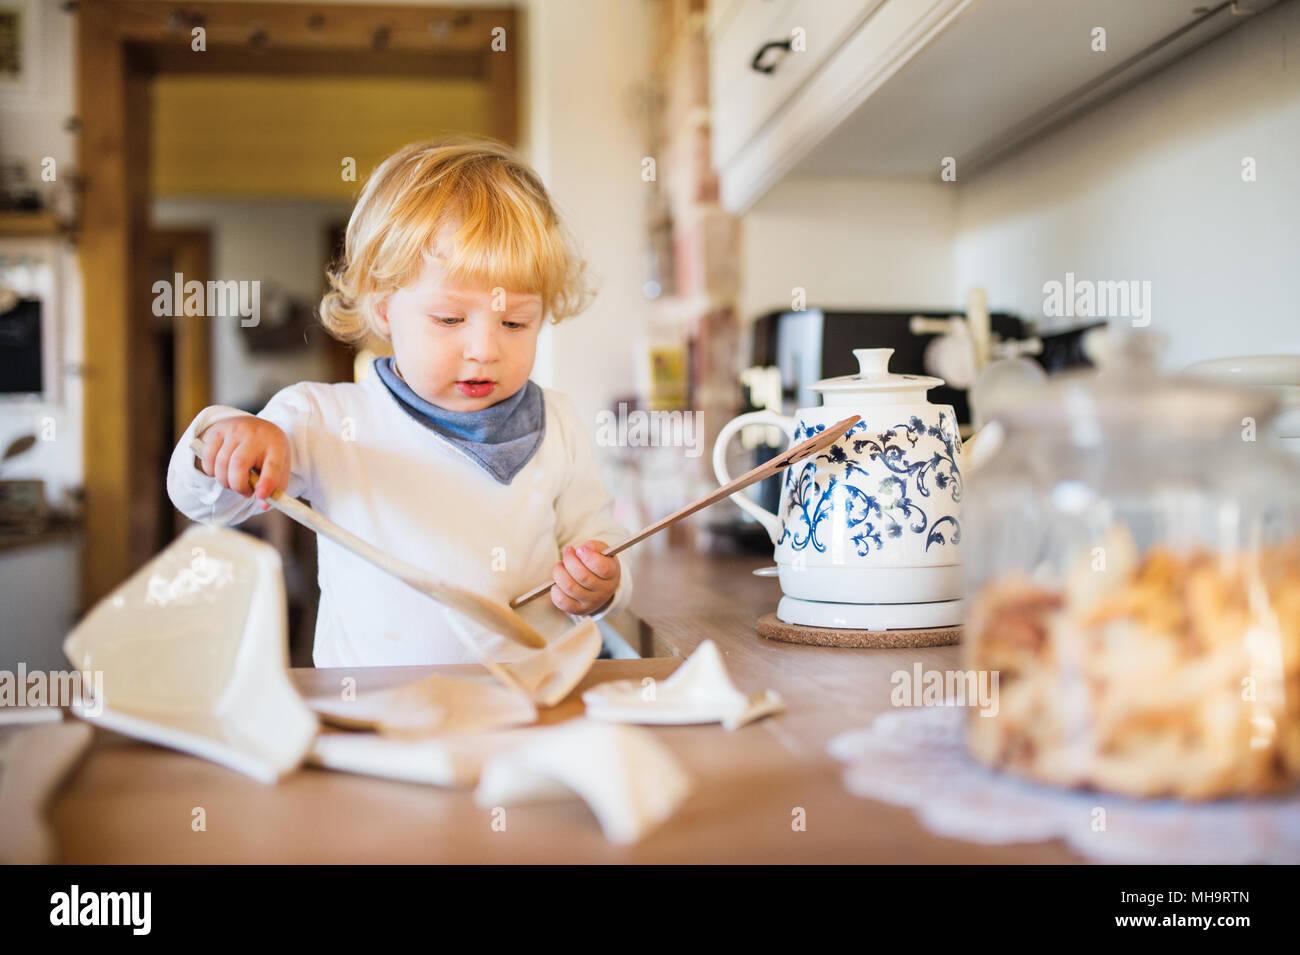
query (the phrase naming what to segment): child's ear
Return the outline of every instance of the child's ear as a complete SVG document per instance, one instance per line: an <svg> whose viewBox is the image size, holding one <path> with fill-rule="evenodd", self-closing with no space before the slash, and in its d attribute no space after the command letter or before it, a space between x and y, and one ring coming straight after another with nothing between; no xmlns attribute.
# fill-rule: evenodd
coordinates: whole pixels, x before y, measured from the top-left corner
<svg viewBox="0 0 1300 955"><path fill-rule="evenodd" d="M389 296L386 295L374 303L373 308L373 312L376 326L383 336L391 339L391 335L387 312Z"/></svg>

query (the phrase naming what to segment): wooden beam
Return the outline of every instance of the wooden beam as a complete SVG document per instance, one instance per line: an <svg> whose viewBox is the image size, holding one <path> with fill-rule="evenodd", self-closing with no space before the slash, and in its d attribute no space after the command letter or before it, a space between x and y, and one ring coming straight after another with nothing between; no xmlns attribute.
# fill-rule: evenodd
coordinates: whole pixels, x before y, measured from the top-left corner
<svg viewBox="0 0 1300 955"><path fill-rule="evenodd" d="M115 34L124 41L166 42L189 50L195 26L203 28L207 45L252 44L271 50L299 47L310 49L367 50L481 51L489 47L493 27L504 26L513 34L515 12L509 7L475 7L366 4L231 2L208 0L86 0L82 7L103 6L113 12Z"/></svg>
<svg viewBox="0 0 1300 955"><path fill-rule="evenodd" d="M183 73L189 75L228 73L271 75L386 76L408 76L435 79L485 79L484 54L478 51L457 52L403 51L376 52L368 49L347 52L301 49L267 51L241 46L211 46L204 54L197 54L184 47L161 44L131 44L131 50L137 51L141 61L151 73Z"/></svg>
<svg viewBox="0 0 1300 955"><path fill-rule="evenodd" d="M78 238L84 304L84 346L83 419L85 552L83 557L81 605L83 610L121 581L129 566L131 414L127 371L131 360L129 267L131 238L128 203L130 173L126 137L126 71L123 48L115 37L112 9L100 3L85 3L81 9L78 33L78 97L81 126L78 142L78 164L84 179Z"/></svg>
<svg viewBox="0 0 1300 955"><path fill-rule="evenodd" d="M211 351L212 321L208 316L180 316L172 317L172 365L173 369L172 418L173 429L163 453L168 453L197 414L212 402L211 385L212 359ZM172 273L180 272L186 279L206 283L211 277L211 231L205 229L159 229L151 232L151 259L165 258L170 264ZM160 530L164 538L181 533L189 522L179 512L169 508L170 518L164 516ZM160 488L158 493L165 494L165 488Z"/></svg>
<svg viewBox="0 0 1300 955"><path fill-rule="evenodd" d="M128 365L118 371L127 377L130 440L121 479L132 517L130 547L124 576L142 565L158 550L158 495L165 494L165 474L140 474L139 462L155 460L157 429L148 423L158 415L160 373L158 352L153 332L150 247L151 187L150 164L151 103L149 79L124 47L124 146L128 248L127 277L127 329ZM94 321L93 312L87 312L87 321Z"/></svg>
<svg viewBox="0 0 1300 955"><path fill-rule="evenodd" d="M513 23L505 35L506 49L502 51L495 51L490 48L483 54L488 85L492 127L492 136L505 143L516 143L518 138L517 114L518 94L517 62L519 57L518 46L521 39L514 30Z"/></svg>
<svg viewBox="0 0 1300 955"><path fill-rule="evenodd" d="M173 415L175 430L171 440L177 442L188 425L202 409L211 403L211 318L181 316L174 319L174 374ZM154 250L167 256L175 269L187 279L205 283L212 278L210 232L206 229L161 229L152 234Z"/></svg>

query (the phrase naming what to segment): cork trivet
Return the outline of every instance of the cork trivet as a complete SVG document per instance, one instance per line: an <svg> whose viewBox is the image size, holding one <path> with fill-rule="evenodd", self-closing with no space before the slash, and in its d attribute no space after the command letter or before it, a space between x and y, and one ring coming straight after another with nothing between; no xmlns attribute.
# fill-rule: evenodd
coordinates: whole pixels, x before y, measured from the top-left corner
<svg viewBox="0 0 1300 955"><path fill-rule="evenodd" d="M962 626L914 629L900 629L879 631L825 628L787 623L779 619L774 611L761 616L757 623L758 634L768 639L792 643L822 646L863 648L910 648L954 645L960 641Z"/></svg>

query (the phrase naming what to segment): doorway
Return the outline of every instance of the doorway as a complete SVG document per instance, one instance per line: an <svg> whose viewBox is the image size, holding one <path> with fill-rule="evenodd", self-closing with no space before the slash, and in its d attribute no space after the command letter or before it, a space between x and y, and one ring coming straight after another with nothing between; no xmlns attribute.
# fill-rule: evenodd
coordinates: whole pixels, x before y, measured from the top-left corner
<svg viewBox="0 0 1300 955"><path fill-rule="evenodd" d="M210 319L204 316L152 315L151 349L140 360L150 362L151 367L142 371L154 380L155 417L142 436L142 456L139 460L141 492L134 499L133 528L153 554L167 545L187 525L184 517L171 506L165 491L165 475L173 447L191 420L211 402L211 350ZM156 229L150 232L150 286L159 281L171 284L177 274L204 284L211 278L211 236L207 229Z"/></svg>
<svg viewBox="0 0 1300 955"><path fill-rule="evenodd" d="M212 249L196 236L155 230L151 223L153 85L158 76L329 77L444 77L475 84L485 98L488 134L512 145L517 142L517 20L512 8L275 3L188 2L182 7L156 0L96 0L80 5L78 39L79 164L84 178L78 234L84 300L93 314L85 324L83 433L85 484L81 610L85 610L150 558L173 530L159 459L178 433L212 397L212 352L209 320L179 319L169 328L133 317L152 315L149 291L159 270L211 273Z"/></svg>

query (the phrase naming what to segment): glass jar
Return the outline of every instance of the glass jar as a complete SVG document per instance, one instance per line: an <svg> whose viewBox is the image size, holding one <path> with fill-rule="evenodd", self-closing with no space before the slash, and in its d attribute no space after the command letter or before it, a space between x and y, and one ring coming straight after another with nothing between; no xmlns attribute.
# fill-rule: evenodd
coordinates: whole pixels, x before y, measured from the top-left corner
<svg viewBox="0 0 1300 955"><path fill-rule="evenodd" d="M965 508L964 573L969 605L963 644L967 669L997 673L995 706L970 711L967 748L981 762L1044 782L1146 797L1205 799L1282 791L1300 781L1300 468L1264 432L1276 400L1266 393L1157 374L1146 339L1134 337L1103 372L1064 376L992 413L1003 435L991 458L971 474Z"/></svg>

